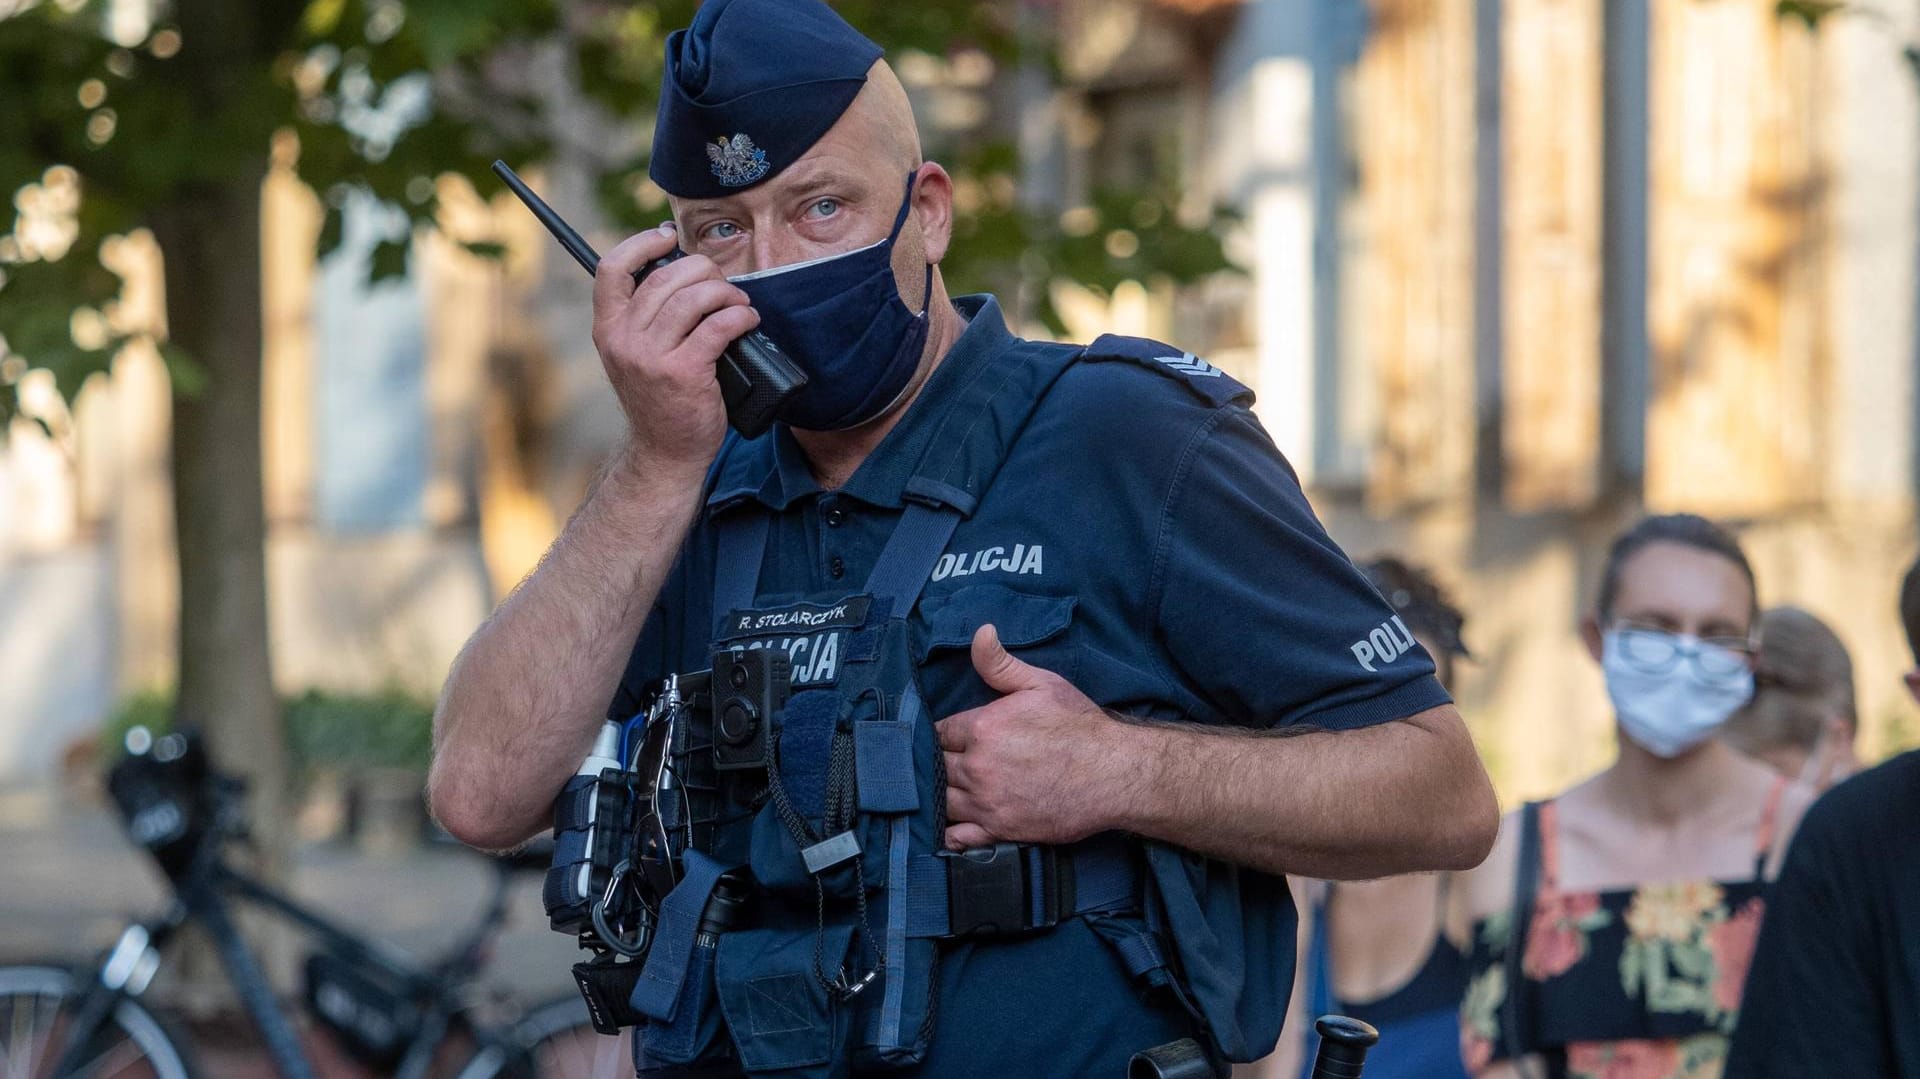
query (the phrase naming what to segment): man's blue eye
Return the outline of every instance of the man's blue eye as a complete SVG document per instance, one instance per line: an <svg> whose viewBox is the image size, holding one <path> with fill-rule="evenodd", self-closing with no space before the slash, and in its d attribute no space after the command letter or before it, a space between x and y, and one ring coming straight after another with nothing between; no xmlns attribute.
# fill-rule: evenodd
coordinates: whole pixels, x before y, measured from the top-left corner
<svg viewBox="0 0 1920 1079"><path fill-rule="evenodd" d="M711 239L722 240L730 238L738 233L738 228L730 222L718 222L706 228L706 236Z"/></svg>
<svg viewBox="0 0 1920 1079"><path fill-rule="evenodd" d="M816 201L810 208L817 216L830 216L838 211L839 205L838 200L829 198Z"/></svg>

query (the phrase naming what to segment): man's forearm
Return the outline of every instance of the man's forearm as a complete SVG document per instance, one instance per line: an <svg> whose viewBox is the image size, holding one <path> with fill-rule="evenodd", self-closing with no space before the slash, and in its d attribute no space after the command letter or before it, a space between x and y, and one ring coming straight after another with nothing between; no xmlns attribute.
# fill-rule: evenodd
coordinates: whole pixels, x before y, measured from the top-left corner
<svg viewBox="0 0 1920 1079"><path fill-rule="evenodd" d="M1113 818L1116 827L1258 869L1336 880L1369 878L1413 871L1467 869L1484 859L1497 829L1498 811L1492 789L1456 711L1448 705L1403 720L1357 730L1292 735L1155 724L1125 724L1115 742L1129 780L1117 794Z"/></svg>
<svg viewBox="0 0 1920 1079"><path fill-rule="evenodd" d="M664 473L622 456L611 464L539 565L476 632L454 664L434 719L435 751L429 786L434 813L460 839L481 847L507 848L546 825L551 799L588 750L636 638L683 541L698 504L702 475Z"/></svg>

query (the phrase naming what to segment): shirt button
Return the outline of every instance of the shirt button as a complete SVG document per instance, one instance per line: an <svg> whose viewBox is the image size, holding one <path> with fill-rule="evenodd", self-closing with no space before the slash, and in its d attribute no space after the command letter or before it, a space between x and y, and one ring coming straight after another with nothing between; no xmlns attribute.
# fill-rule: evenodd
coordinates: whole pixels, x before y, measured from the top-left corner
<svg viewBox="0 0 1920 1079"><path fill-rule="evenodd" d="M829 563L829 572L833 578L838 579L844 577L845 567L844 560L839 556L834 556Z"/></svg>
<svg viewBox="0 0 1920 1079"><path fill-rule="evenodd" d="M826 522L828 526L836 528L842 525L846 518L846 514L843 509L836 507L829 510L826 515Z"/></svg>

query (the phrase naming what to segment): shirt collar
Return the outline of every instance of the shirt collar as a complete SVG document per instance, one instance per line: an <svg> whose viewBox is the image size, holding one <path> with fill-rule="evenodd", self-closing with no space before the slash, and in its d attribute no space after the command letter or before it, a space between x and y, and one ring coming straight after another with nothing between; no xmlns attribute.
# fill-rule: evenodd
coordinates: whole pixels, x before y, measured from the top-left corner
<svg viewBox="0 0 1920 1079"><path fill-rule="evenodd" d="M997 301L989 294L958 297L952 302L969 322L901 419L838 492L879 507L900 508L908 499L947 505L969 515L1028 415L1064 364L1026 362L1027 357L1008 354L1024 341L1009 332ZM707 502L710 515L752 498L777 511L821 491L797 442L785 424L776 424L770 433L754 440L733 443Z"/></svg>

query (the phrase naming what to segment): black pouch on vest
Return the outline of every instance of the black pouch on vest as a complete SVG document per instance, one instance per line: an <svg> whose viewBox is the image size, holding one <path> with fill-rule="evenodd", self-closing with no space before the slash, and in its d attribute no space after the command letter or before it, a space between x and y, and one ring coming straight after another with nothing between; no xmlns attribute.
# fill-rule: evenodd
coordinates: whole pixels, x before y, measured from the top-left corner
<svg viewBox="0 0 1920 1079"><path fill-rule="evenodd" d="M630 960L620 960L612 955L603 955L591 960L573 964L572 973L588 1008L591 1023L598 1033L611 1036L619 1033L620 1029L645 1022L646 1018L631 1007L629 999L644 967L642 962Z"/></svg>

